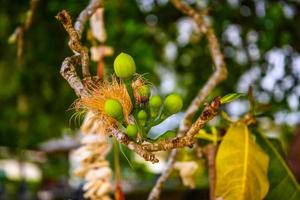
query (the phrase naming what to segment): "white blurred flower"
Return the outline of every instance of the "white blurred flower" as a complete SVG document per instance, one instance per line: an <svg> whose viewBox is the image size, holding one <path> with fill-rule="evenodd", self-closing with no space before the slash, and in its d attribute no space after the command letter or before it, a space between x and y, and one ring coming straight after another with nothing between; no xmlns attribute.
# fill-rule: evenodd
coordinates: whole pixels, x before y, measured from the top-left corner
<svg viewBox="0 0 300 200"><path fill-rule="evenodd" d="M103 42L106 40L106 34L105 30L103 17L104 13L104 9L102 8L98 8L95 12L90 19L90 24L93 36L100 42L102 43Z"/></svg>
<svg viewBox="0 0 300 200"><path fill-rule="evenodd" d="M174 169L180 170L179 171L179 173L184 185L189 187L191 188L195 188L196 184L194 175L198 168L198 164L194 161L186 161L182 162L178 161L174 164Z"/></svg>

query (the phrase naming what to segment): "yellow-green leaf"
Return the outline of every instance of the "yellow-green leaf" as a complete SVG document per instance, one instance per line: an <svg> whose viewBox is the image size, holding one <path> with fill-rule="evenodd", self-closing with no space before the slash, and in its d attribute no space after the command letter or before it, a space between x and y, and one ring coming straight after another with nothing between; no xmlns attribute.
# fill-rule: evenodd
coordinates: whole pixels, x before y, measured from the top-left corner
<svg viewBox="0 0 300 200"><path fill-rule="evenodd" d="M216 193L217 197L221 197L225 200L260 200L264 198L268 191L269 187L269 183L267 177L268 166L269 158L255 142L251 136L248 127L242 123L235 123L231 125L223 139L218 151L216 161L216 168L217 178Z"/></svg>
<svg viewBox="0 0 300 200"><path fill-rule="evenodd" d="M242 96L244 96L244 94L240 93L230 93L226 95L221 98L221 104L223 104L228 103L237 99L241 97Z"/></svg>

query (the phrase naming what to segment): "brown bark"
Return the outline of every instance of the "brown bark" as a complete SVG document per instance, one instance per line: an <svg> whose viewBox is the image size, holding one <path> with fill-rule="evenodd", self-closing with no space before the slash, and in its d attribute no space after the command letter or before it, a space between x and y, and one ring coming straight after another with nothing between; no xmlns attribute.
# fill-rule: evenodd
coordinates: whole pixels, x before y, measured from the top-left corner
<svg viewBox="0 0 300 200"><path fill-rule="evenodd" d="M215 194L216 182L216 164L215 162L217 150L217 145L213 144L209 144L206 148L206 154L208 166L209 178L209 184L210 196L210 200L215 200L216 198Z"/></svg>

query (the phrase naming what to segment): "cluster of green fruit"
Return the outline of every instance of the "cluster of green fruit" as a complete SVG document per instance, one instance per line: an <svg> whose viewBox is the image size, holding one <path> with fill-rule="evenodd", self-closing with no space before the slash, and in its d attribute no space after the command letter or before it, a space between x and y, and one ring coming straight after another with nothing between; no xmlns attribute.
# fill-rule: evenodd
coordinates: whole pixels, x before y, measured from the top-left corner
<svg viewBox="0 0 300 200"><path fill-rule="evenodd" d="M140 85L137 89L132 87L132 83L134 75L136 72L136 66L134 61L132 57L125 53L120 53L116 58L114 62L114 69L115 75L119 78L125 83L127 91L131 98L132 103L134 107L131 114L134 116L134 123L130 124L125 124L124 119L123 113L123 109L121 104L118 100L114 99L107 99L104 106L104 110L106 114L115 119L119 121L124 127L124 131L127 135L133 139L137 138L137 134L138 135L143 138L147 138L147 134L152 127L157 125L164 121L168 117L178 112L182 109L183 103L182 99L179 95L175 94L170 94L163 100L160 96L156 95L151 95L150 86L146 84ZM169 132L163 135L168 136L174 135ZM139 98L135 97L138 96Z"/></svg>

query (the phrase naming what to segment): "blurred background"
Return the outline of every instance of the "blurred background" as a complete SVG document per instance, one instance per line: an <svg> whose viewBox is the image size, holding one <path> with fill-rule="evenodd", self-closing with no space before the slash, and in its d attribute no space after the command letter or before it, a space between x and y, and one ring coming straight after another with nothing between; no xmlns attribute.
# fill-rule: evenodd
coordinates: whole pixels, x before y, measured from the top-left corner
<svg viewBox="0 0 300 200"><path fill-rule="evenodd" d="M62 26L54 17L61 9L68 9L74 19L87 4L89 0L54 0L48 1L40 0L31 27L24 36L25 45L23 61L17 59L17 47L8 43L8 39L15 29L24 19L29 6L29 0L0 0L0 156L0 199L39 199L43 200L54 199L82 199L81 181L72 174L72 170L78 164L72 155L72 151L79 146L81 119L71 119L75 110L69 109L76 98L73 91L59 73L60 67L64 58L72 54L67 44L68 36ZM274 138L282 148L282 153L296 176L300 181L300 114L299 107L300 85L300 4L300 0L280 1L256 0L249 1L231 0L224 1L202 0L185 0L189 4L198 9L209 8L210 16L225 57L229 73L228 79L216 88L209 98L233 92L247 93L249 86L252 86L256 100L267 107L264 117L259 118L259 127L265 134ZM106 44L114 48L114 55L105 59L107 75L112 72L112 62L116 55L123 51L133 56L137 65L137 72L146 76L156 87L155 92L164 95L174 91L182 95L186 107L213 71L212 62L205 38L200 35L194 22L180 13L166 0L133 0L127 1L111 0L105 2L105 25L108 37ZM164 160L157 165L147 164L124 147L123 152L127 156L121 156L122 176L122 186L128 199L145 199L152 186L164 167ZM190 190L182 185L177 171L173 173L167 184L163 199L188 199L196 195L208 199L207 173L203 163L203 168L199 169L196 190ZM232 118L236 119L248 111L249 107L246 98L229 103L224 109ZM178 124L183 113L172 118L165 126ZM91 62L92 71L96 72L97 63ZM84 44L90 45L86 40L86 35L83 35ZM176 198L172 196L177 189Z"/></svg>

